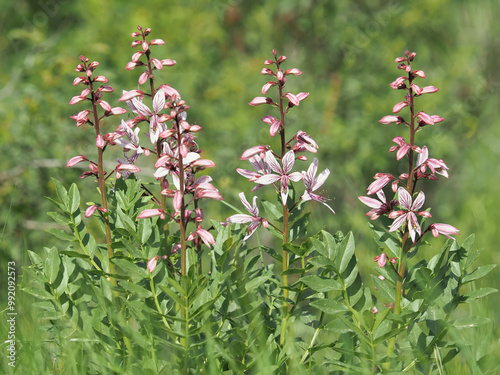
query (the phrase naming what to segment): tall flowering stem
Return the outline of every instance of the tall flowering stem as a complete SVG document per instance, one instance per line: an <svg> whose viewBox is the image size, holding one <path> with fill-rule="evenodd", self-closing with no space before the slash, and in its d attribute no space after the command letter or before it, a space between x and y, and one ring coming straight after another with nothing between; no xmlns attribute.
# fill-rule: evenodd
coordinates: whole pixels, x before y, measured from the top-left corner
<svg viewBox="0 0 500 375"><path fill-rule="evenodd" d="M115 91L110 85L101 85L96 88L97 85L108 82L107 78L103 76L93 76L95 69L99 66L99 62L95 61L91 62L88 58L80 55L80 62L74 71L85 74L76 78L73 82L75 86L81 84L85 86L80 95L73 97L69 104L73 105L83 101L91 101L91 110L86 109L71 117L76 121L76 126L81 126L84 124L89 124L93 126L95 131L97 152L97 162L92 162L89 166L89 171L83 173L81 177L84 178L92 175L96 177L100 193L102 206L99 209L102 215L104 221L105 233L108 255L109 260L113 257L113 250L111 246L112 241L109 220L107 215L108 207L105 182L106 178L103 163L103 156L106 145L104 137L101 131L101 120L106 117L119 114L123 114L127 111L119 107L112 108L108 102L102 99L103 93L109 93ZM71 158L66 165L70 167L79 162L90 160L82 155ZM114 273L113 265L110 261L109 266L109 273ZM104 111L101 117L99 114L99 108Z"/></svg>
<svg viewBox="0 0 500 375"><path fill-rule="evenodd" d="M278 119L270 114L260 119L269 126L270 137L276 136L279 132L280 146L280 151L276 153L271 150L270 146L260 145L252 147L244 152L241 157L242 160L248 160L256 171L237 169L238 173L256 184L252 192L266 185L272 185L278 194L281 205L281 224L271 224L267 219L260 217L255 196L251 207L244 194L240 193L240 198L246 209L252 215L240 214L231 216L227 219L229 223L251 223L248 228L248 233L242 241L246 241L261 224L265 228L272 228L282 236L282 282L283 300L280 345L284 346L287 334L287 327L290 310L289 305L290 298L288 276L290 256L287 246L296 238L290 238L290 215L293 210L298 209L300 201L315 200L326 205L327 198L313 193L323 184L329 173L328 169L324 171L316 178L318 161L316 157L307 171L293 171L296 160L307 161L307 156L297 154L304 152L317 153L318 145L305 131L299 130L290 140L287 133L286 116L292 107L299 106L301 101L307 98L309 94L302 92L295 94L284 90L288 76L303 74L299 69L294 68L283 70L282 65L287 58L272 50L273 59L265 60L266 67L261 70L261 74L272 77L272 80L265 83L262 88L262 95L267 95L271 87L276 87L278 92L276 101L267 96L257 96L248 104L255 106L266 104L276 108L279 113ZM290 194L290 184L303 180L306 192L300 197Z"/></svg>
<svg viewBox="0 0 500 375"><path fill-rule="evenodd" d="M401 243L400 252L397 256L396 271L398 275L395 288L395 299L392 303L395 315L401 313L405 273L405 259L408 252L417 246L421 238L429 231L436 237L440 234L450 238L451 234L458 234L458 229L448 224L437 223L429 225L426 229L422 229L423 222L418 217L431 218L430 210L422 210L425 200L425 195L423 191L417 191L418 182L423 179L437 180L436 173L448 178L448 168L442 160L428 158L429 153L427 146L419 147L415 141L417 132L430 125L435 125L445 119L441 117L416 110L416 102L420 95L434 93L438 91L437 87L431 86L420 87L415 80L427 78L423 70L414 70L411 65L417 53L405 51L405 57L399 57L394 60L398 65L398 69L404 71L405 75L399 77L389 85L394 89L406 92L404 99L393 107L393 115L386 115L379 121L383 124L407 125L409 132L409 143L401 136L395 137L392 141L396 144L390 148L389 152L396 152L396 157L398 161L406 159L408 167L408 172L396 177L389 173L378 173L374 176L375 181L368 187L368 195L377 194L379 200L366 196L358 197L362 202L372 208L366 215L374 220L384 215L393 220L388 232L398 232ZM391 182L392 192L397 193L394 199L387 203L383 188ZM409 119L405 120L399 113L405 107L409 107ZM391 338L388 347L388 355L393 352L396 338ZM385 253L376 257L380 267L384 267L386 262L379 259L386 259Z"/></svg>

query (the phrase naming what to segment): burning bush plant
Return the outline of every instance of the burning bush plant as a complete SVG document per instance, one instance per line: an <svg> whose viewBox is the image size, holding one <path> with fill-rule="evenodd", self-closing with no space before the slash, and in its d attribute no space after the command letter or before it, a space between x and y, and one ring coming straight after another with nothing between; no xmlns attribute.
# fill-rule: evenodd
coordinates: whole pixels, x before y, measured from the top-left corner
<svg viewBox="0 0 500 375"><path fill-rule="evenodd" d="M305 118L300 106L310 93L288 91L287 82L302 75L300 69L287 67L287 58L273 51L260 73L268 78L259 96L250 101L250 106L266 105L270 112L261 119L277 147L257 145L242 151L241 159L251 166L234 171L254 184L250 194L239 193L244 211L225 201L207 171L217 165L202 155L203 129L188 118L189 106L176 88L158 81L158 71L176 64L174 60L154 57L153 52L165 41L150 38L151 29L140 27L132 34L134 53L125 70L140 71L137 89L124 90L119 100L129 108L114 107L105 99L114 91L104 76L98 74L99 63L81 55L73 84L84 89L69 102L81 108L72 118L83 131L95 130L95 155L72 155L66 166L88 163L88 168L80 177L96 180L100 200L83 206L79 187L74 182L68 189L54 179L57 197L50 198L57 210L48 214L67 230L51 229L52 234L68 244L65 248L45 248L42 255L29 251L32 266L25 269L22 289L36 298L44 341L40 351L54 373L67 373L236 374L247 373L398 373L417 370L427 373L440 372L460 349L449 337L449 331L481 324L481 317L454 318L453 312L460 303L470 303L495 291L491 288L469 289L465 286L486 275L495 266L471 267L479 252L473 249L474 236L468 236L460 245L455 239L459 232L453 225L429 221L434 218L426 207L422 181L448 177L449 170L444 160L432 158L427 147L417 145L417 136L445 120L439 116L427 114L417 106L419 97L439 91L433 86L418 85L426 73L412 67L416 54L407 52L395 60L403 74L389 86L404 93L404 100L394 106L393 113L380 119L381 124L396 124L402 131L389 150L406 169L400 176L379 172L360 201L370 207L371 231L379 250L374 265L379 275L361 276L357 257L368 257L356 251L353 234L323 230L310 234L309 223L313 218L307 207L315 203L327 215L336 213L322 188L331 171L320 161L314 129L295 129L287 114L292 111ZM427 235L450 238L432 259L411 262ZM218 200L236 210L224 222L204 215L204 199ZM104 159L109 149L121 150L123 156L111 164ZM264 189L274 191L275 201L258 198ZM264 243L258 233L268 231L276 240ZM150 175L140 170L149 163Z"/></svg>

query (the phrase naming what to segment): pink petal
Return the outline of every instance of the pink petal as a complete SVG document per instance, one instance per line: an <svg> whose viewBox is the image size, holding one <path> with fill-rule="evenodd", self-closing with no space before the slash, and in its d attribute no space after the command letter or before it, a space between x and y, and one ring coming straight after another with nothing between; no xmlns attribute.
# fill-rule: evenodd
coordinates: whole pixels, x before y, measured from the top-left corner
<svg viewBox="0 0 500 375"><path fill-rule="evenodd" d="M398 124L402 123L405 120L400 116L388 115L379 120L380 123L385 124L395 123Z"/></svg>
<svg viewBox="0 0 500 375"><path fill-rule="evenodd" d="M254 217L246 214L237 214L231 216L226 219L227 222L232 223L244 224L245 223L252 222L253 218Z"/></svg>
<svg viewBox="0 0 500 375"><path fill-rule="evenodd" d="M157 263L160 258L159 256L154 256L149 260L147 264L147 268L149 273L152 273L156 267Z"/></svg>
<svg viewBox="0 0 500 375"><path fill-rule="evenodd" d="M85 217L87 218L91 216L96 210L98 208L97 204L95 204L90 206L86 209L85 213Z"/></svg>
<svg viewBox="0 0 500 375"><path fill-rule="evenodd" d="M122 97L119 98L118 101L128 101L134 98L139 96L143 96L143 92L141 90L137 90L125 91L124 89Z"/></svg>
<svg viewBox="0 0 500 375"><path fill-rule="evenodd" d="M147 81L149 77L149 73L145 71L146 72L141 73L141 74L138 79L139 86L140 85L142 85L147 82Z"/></svg>
<svg viewBox="0 0 500 375"><path fill-rule="evenodd" d="M145 209L147 210L143 210L137 217L138 219L154 217L155 216L159 216L163 218L165 214L164 210L160 209Z"/></svg>
<svg viewBox="0 0 500 375"><path fill-rule="evenodd" d="M272 103L272 99L268 97L255 97L248 105L255 106L263 104L268 104Z"/></svg>
<svg viewBox="0 0 500 375"><path fill-rule="evenodd" d="M372 208L380 208L382 205L383 204L379 201L375 199L369 197L363 196L359 196L358 199L363 203L368 206Z"/></svg>
<svg viewBox="0 0 500 375"><path fill-rule="evenodd" d="M423 191L420 191L412 205L412 210L416 210L420 209L423 205L425 201L425 195Z"/></svg>
<svg viewBox="0 0 500 375"><path fill-rule="evenodd" d="M289 92L288 92L284 95L293 105L298 106L300 105L300 102L298 98L293 94Z"/></svg>
<svg viewBox="0 0 500 375"><path fill-rule="evenodd" d="M409 105L408 102L404 101L402 102L401 102L397 104L393 107L393 113L397 113L403 108Z"/></svg>
<svg viewBox="0 0 500 375"><path fill-rule="evenodd" d="M292 69L288 69L283 73L286 75L292 74L293 75L299 75L303 73L298 69L296 68L290 68Z"/></svg>
<svg viewBox="0 0 500 375"><path fill-rule="evenodd" d="M212 234L206 230L201 227L196 228L196 232L200 237L204 244L210 247L210 245L215 245L215 240Z"/></svg>
<svg viewBox="0 0 500 375"><path fill-rule="evenodd" d="M73 157L67 162L66 167L72 167L77 164L83 161L87 161L88 160L85 156L81 155L79 155L74 157Z"/></svg>
<svg viewBox="0 0 500 375"><path fill-rule="evenodd" d="M279 175L273 174L266 174L262 176L255 181L257 184L268 185L274 183L279 180L280 180L281 177Z"/></svg>
<svg viewBox="0 0 500 375"><path fill-rule="evenodd" d="M133 173L137 173L140 172L140 168L135 165L131 164L120 164L119 166L118 164L117 170L121 170L120 171L124 170L129 171Z"/></svg>
<svg viewBox="0 0 500 375"><path fill-rule="evenodd" d="M438 88L437 88L433 86L427 86L422 88L422 92L420 93L424 94L429 93L434 93L438 91Z"/></svg>
<svg viewBox="0 0 500 375"><path fill-rule="evenodd" d="M404 209L408 211L412 209L412 200L411 196L405 188L401 187L399 187L398 192L398 200L400 204Z"/></svg>

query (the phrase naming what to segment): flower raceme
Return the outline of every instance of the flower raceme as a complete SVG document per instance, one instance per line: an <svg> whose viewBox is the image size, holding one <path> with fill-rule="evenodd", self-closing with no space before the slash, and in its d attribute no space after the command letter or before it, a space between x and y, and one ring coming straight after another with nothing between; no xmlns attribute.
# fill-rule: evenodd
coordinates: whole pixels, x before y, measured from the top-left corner
<svg viewBox="0 0 500 375"><path fill-rule="evenodd" d="M175 60L152 57L152 47L163 45L164 41L160 39L148 39L152 29L139 26L133 34L132 48L138 48L127 65L126 70L143 69L138 78L138 89L123 92L119 100L126 103L133 115L129 119L121 121L115 131L104 134L99 127L99 122L102 118L118 114L126 114L126 110L119 107L114 108L103 99L103 95L114 91L104 76L95 76L94 72L99 64L81 56L76 71L84 73L73 81L74 85L82 84L86 87L69 101L71 105L90 100L92 107L72 116L78 126L88 123L96 129L96 145L100 153L99 164L91 161L86 156L80 155L71 158L66 166L73 166L84 161L90 161L89 171L84 173L81 177L96 176L100 182L100 191L105 191L104 182L115 173L117 178L126 178L141 171L135 164L140 156L148 157L152 154L156 156L154 163L155 171L153 176L159 181L161 198L152 197L152 201L160 207L146 209L139 213L137 219L145 219L157 216L162 220L167 219L179 225L183 234L180 245L184 256L186 252L186 241L191 241L197 247L202 243L211 246L215 243L213 236L202 225L204 215L198 204L199 200L206 198L218 200L222 200L222 196L212 183L211 176L196 176L200 171L216 166L211 160L201 158L201 152L195 139L201 129L199 125L187 123L187 112L189 108L177 90L166 84L155 85L155 72L166 66L175 66ZM108 146L117 146L123 149L124 157L118 161L114 170L108 173L102 170L102 154ZM102 207L93 204L86 211L86 217L91 216L97 211L106 217L107 209L104 203ZM154 256L148 264L148 270L152 273L160 256ZM173 211L167 209L166 198L171 198ZM145 147L141 139L143 133L150 139ZM188 223L195 223L194 228L187 232ZM104 112L101 116L96 113L100 108ZM147 188L147 194L154 194Z"/></svg>
<svg viewBox="0 0 500 375"><path fill-rule="evenodd" d="M253 192L267 185L273 185L280 196L285 218L289 216L288 205L294 209L300 201L316 201L323 204L334 213L333 209L327 204L327 198L315 192L324 184L330 172L327 168L317 176L318 158L314 159L307 171L293 171L296 160L304 161L308 158L301 153L317 153L319 146L307 132L302 130L297 131L294 136L287 141L286 135L287 125L285 119L290 109L299 105L309 96L309 92L300 92L296 94L283 90L289 76L303 74L298 68L282 69L282 63L286 60L286 56L280 56L273 50L274 59L265 60L266 67L261 70L261 74L273 77L274 80L266 82L262 87L262 95L268 95L271 89L277 89L278 97L274 99L269 96L257 96L248 104L252 106L267 105L277 108L280 116L267 115L261 118L262 122L268 125L270 136L274 138L278 133L281 143L281 152L273 152L269 145L259 145L251 147L244 151L240 159L249 161L254 170L238 168L235 171L255 184L251 191ZM228 223L249 224L243 242L247 240L261 224L266 229L269 223L264 218L260 217L256 202L257 197L253 197L253 205L249 204L245 197L244 193L240 193L240 199L249 214L236 214L226 219ZM302 180L305 188L303 194L294 202L290 202L290 185Z"/></svg>
<svg viewBox="0 0 500 375"><path fill-rule="evenodd" d="M393 110L394 115L386 115L378 122L385 124L408 125L409 137L397 136L392 139L395 145L390 148L388 152L395 152L397 161L407 160L408 166L408 172L396 177L389 173L376 173L373 181L367 188L367 196L357 197L365 204L372 209L366 214L372 221L384 215L395 221L390 225L389 232L400 230L402 234L406 231L414 244L423 234L430 231L434 236L443 235L450 238L459 232L456 228L447 224L431 224L427 229L422 230L417 215L427 218L431 217L430 213L421 209L425 200L425 194L421 190L413 200L412 195L418 182L423 179L437 180L436 173L448 178L448 167L442 159L429 158L429 151L426 146L420 147L414 143L416 132L428 125L436 125L445 119L437 115L430 115L423 111L415 112L415 102L421 95L435 93L439 90L433 86L427 86L421 87L416 84L416 79L423 79L428 76L421 70L413 70L411 66L417 54L406 51L404 57L398 57L395 61L398 65L398 69L405 71L406 75L400 76L389 85L393 89L406 91L404 100L394 105ZM392 191L397 194L397 200L393 199L388 204L383 188L391 182ZM407 121L400 113L407 106L410 110L410 117ZM369 197L373 194L377 194L379 200ZM399 203L401 210L394 210Z"/></svg>

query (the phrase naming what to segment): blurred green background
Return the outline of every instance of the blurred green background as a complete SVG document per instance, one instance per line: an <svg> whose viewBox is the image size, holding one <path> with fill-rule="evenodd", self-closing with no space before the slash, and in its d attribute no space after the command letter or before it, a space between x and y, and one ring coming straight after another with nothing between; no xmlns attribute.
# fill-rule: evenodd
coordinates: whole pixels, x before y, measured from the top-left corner
<svg viewBox="0 0 500 375"><path fill-rule="evenodd" d="M45 213L54 209L44 197L56 194L49 177L56 177L67 185L75 181L92 196L96 190L92 180L79 180L80 170L63 167L71 156L93 152L94 135L90 129L78 129L69 117L84 108L67 104L82 89L71 85L80 53L101 63L98 73L106 75L116 92L106 98L115 107L122 89L136 89L138 72L124 69L133 52L130 34L140 25L153 28L152 37L165 39L166 45L154 49L154 57L175 59L178 64L159 73L158 79L177 88L191 107L189 118L203 127L199 142L206 156L219 166L210 172L226 201L239 206L238 193L253 186L235 172L235 167L247 168L248 164L238 159L244 149L257 144L278 145L259 118L270 113L268 107L249 107L248 102L257 95L267 78L258 74L273 48L288 57L286 68L296 67L304 71L300 77L290 77L286 86L291 92L308 91L311 96L289 115L290 135L302 128L319 143L320 170L329 167L331 174L325 188L337 215L333 217L323 205L310 205L317 230L325 224L331 232L353 230L357 241L357 257L371 263L377 251L368 229L365 207L358 200L377 171L399 174L394 155L387 153L393 137L402 134L402 128L378 123L403 96L388 86L399 74L393 59L408 50L418 52L414 67L426 71L425 85L436 85L441 91L418 99L419 109L445 117L447 121L418 133L417 144L428 146L432 157L444 159L451 171L449 179L426 183L427 201L437 222L449 223L461 229L460 241L475 232L477 246L485 249L478 261L485 264L499 262L500 183L500 122L497 116L500 95L500 30L498 1L434 0L408 1L362 0L183 0L135 2L110 1L24 0L15 1L1 0L2 12L0 16L0 155L0 231L1 285L6 278L7 261L15 260L19 274L27 261L26 249L41 251L43 247L57 245L57 240L43 231L55 225ZM471 312L493 317L500 324L500 297L496 294L480 305L470 307ZM212 204L206 216L221 220L231 214L223 204ZM499 287L499 270L495 270L481 285ZM428 255L438 251L441 239L422 251ZM119 118L108 121L106 131L114 131ZM5 301L5 290L0 290L1 301Z"/></svg>

